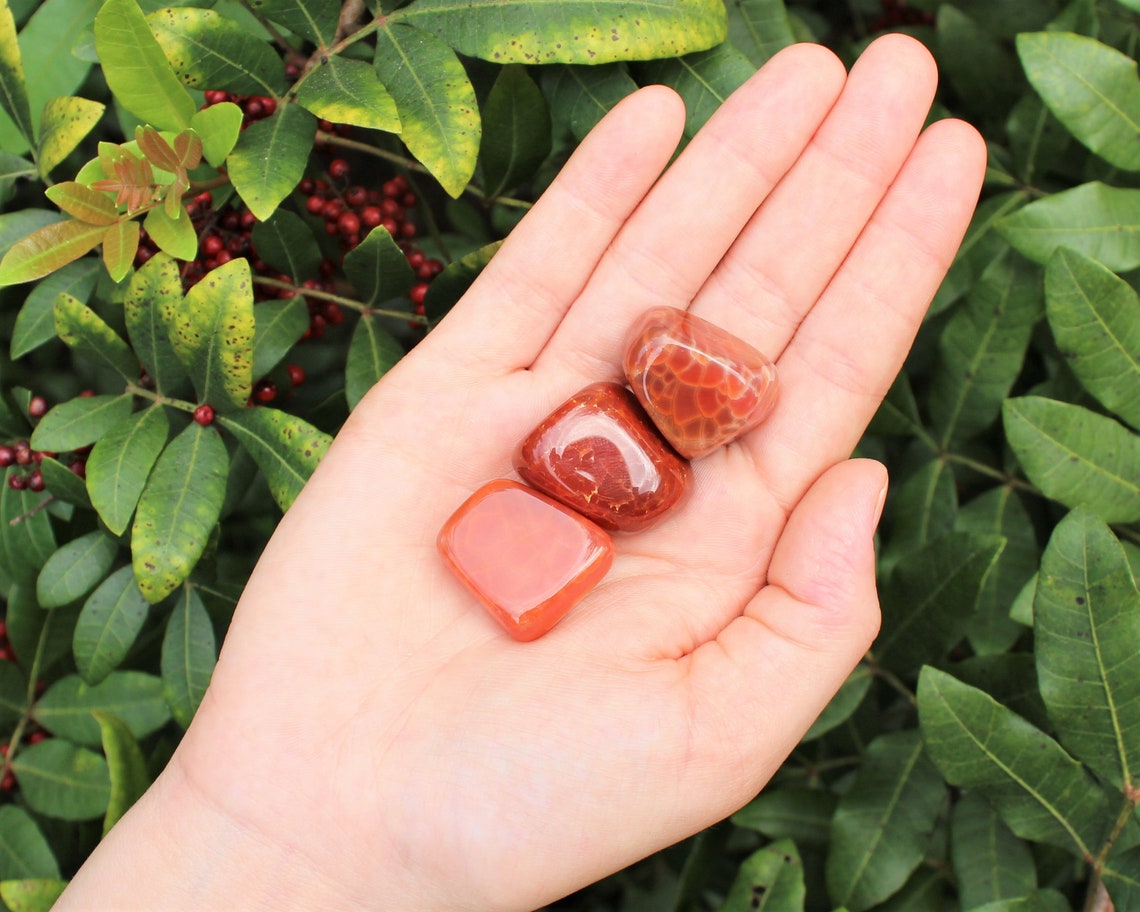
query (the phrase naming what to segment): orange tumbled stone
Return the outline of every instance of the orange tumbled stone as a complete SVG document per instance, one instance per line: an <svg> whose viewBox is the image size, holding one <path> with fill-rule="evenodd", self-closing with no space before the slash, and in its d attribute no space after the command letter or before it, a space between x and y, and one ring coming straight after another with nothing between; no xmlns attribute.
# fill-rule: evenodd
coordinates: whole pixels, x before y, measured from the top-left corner
<svg viewBox="0 0 1140 912"><path fill-rule="evenodd" d="M655 307L641 316L631 331L624 359L624 370L634 393L662 434L682 456L692 459L704 456L755 427L772 411L778 388L775 365L757 349L711 323L677 308Z"/></svg>
<svg viewBox="0 0 1140 912"><path fill-rule="evenodd" d="M438 547L448 566L488 610L494 619L516 640L531 641L547 632L606 575L613 561L613 544L604 530L551 499L514 481L498 480L482 486L447 520L438 537Z"/></svg>
<svg viewBox="0 0 1140 912"><path fill-rule="evenodd" d="M524 481L610 531L637 531L650 527L680 502L691 484L692 471L660 435L632 394L618 383L601 382L584 388L556 409L524 440L515 455L515 468Z"/></svg>

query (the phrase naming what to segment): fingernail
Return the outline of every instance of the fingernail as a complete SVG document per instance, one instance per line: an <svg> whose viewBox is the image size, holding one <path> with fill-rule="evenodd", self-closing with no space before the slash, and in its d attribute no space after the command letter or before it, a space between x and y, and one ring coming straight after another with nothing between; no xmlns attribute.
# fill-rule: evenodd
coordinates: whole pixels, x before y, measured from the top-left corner
<svg viewBox="0 0 1140 912"><path fill-rule="evenodd" d="M886 482L882 487L879 493L873 514L872 531L876 530L880 521L884 507L886 498L888 492L889 482Z"/></svg>

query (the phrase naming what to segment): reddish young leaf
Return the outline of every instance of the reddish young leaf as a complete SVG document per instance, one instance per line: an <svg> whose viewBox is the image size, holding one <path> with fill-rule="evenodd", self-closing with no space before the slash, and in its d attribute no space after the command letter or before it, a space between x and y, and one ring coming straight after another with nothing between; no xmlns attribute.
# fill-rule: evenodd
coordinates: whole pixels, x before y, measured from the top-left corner
<svg viewBox="0 0 1140 912"><path fill-rule="evenodd" d="M135 138L140 150L153 165L163 170L173 173L177 172L180 165L179 157L172 146L153 127L141 125L136 128Z"/></svg>
<svg viewBox="0 0 1140 912"><path fill-rule="evenodd" d="M121 281L130 270L139 244L139 224L131 219L124 219L107 228L102 240L104 263L111 278L117 282Z"/></svg>
<svg viewBox="0 0 1140 912"><path fill-rule="evenodd" d="M100 243L107 229L105 225L91 225L75 220L69 220L49 225L15 243L0 262L0 286L25 282L40 278L81 257Z"/></svg>
<svg viewBox="0 0 1140 912"><path fill-rule="evenodd" d="M188 130L180 133L175 137L174 148L180 165L187 170L192 170L200 164L203 153L203 141L194 131Z"/></svg>
<svg viewBox="0 0 1140 912"><path fill-rule="evenodd" d="M112 201L103 193L75 182L70 181L56 184L45 191L45 195L63 211L80 221L95 225L111 225L118 221L119 216Z"/></svg>

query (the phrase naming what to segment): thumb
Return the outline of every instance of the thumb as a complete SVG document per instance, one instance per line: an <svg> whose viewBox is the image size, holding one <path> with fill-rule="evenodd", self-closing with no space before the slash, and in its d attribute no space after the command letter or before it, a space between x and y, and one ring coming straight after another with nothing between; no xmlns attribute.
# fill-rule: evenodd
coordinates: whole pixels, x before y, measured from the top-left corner
<svg viewBox="0 0 1140 912"><path fill-rule="evenodd" d="M886 469L875 461L859 459L837 464L818 478L791 513L770 562L767 584L715 640L692 653L691 679L695 735L712 772L737 785L735 796L724 795L727 813L753 796L782 763L872 643L880 626L873 540L887 486Z"/></svg>

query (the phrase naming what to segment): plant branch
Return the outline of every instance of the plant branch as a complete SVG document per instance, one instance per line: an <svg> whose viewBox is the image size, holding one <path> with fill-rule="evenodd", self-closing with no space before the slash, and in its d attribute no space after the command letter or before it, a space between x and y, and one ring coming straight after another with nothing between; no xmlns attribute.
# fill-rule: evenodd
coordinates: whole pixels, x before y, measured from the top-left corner
<svg viewBox="0 0 1140 912"><path fill-rule="evenodd" d="M12 760L19 749L23 734L31 719L31 715L36 696L36 685L39 675L44 651L55 615L48 611L37 642L36 651L31 664L25 699L27 704L10 738L0 774L0 781L11 772Z"/></svg>
<svg viewBox="0 0 1140 912"><path fill-rule="evenodd" d="M1108 837L1095 858L1091 860L1092 870L1087 889L1083 912L1096 912L1101 907L1100 896L1103 886L1103 875L1107 859L1115 843L1134 814L1137 799L1140 795L1135 795L1129 790Z"/></svg>
<svg viewBox="0 0 1140 912"><path fill-rule="evenodd" d="M300 295L333 302L364 314L383 316L406 320L426 325L428 318L407 312L370 307L359 301L330 292L298 287L290 282L259 276L253 276L254 283L274 288L293 291Z"/></svg>
<svg viewBox="0 0 1140 912"><path fill-rule="evenodd" d="M913 691L899 678L893 673L880 666L872 653L868 652L865 657L873 674L881 679L905 699L913 706L917 706L917 700Z"/></svg>
<svg viewBox="0 0 1140 912"><path fill-rule="evenodd" d="M146 389L133 383L127 383L126 392L152 401L160 405L165 405L193 413L198 406L197 404L183 400L164 396L154 391Z"/></svg>
<svg viewBox="0 0 1140 912"><path fill-rule="evenodd" d="M13 518L9 521L9 525L13 527L18 525L23 522L30 519L38 513L45 509L56 500L55 496L49 494L29 511Z"/></svg>

